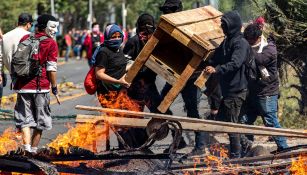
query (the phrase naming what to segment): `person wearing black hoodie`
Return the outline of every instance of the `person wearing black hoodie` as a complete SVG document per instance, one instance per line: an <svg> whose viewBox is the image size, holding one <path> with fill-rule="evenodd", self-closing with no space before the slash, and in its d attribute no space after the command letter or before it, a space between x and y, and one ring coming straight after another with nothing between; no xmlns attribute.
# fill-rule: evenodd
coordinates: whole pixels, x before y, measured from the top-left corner
<svg viewBox="0 0 307 175"><path fill-rule="evenodd" d="M247 93L247 88L248 82L245 73L245 61L249 52L250 47L248 42L243 38L241 31L242 23L240 15L237 11L231 11L224 14L221 19L221 27L226 37L220 45L215 51L214 56L209 61L210 66L205 67L205 72L212 74L220 74L220 84L223 98L220 107L217 118L224 121L228 122L239 123L239 117L243 102L245 101ZM230 158L237 158L241 157L241 153L240 134L229 134L230 146Z"/></svg>
<svg viewBox="0 0 307 175"><path fill-rule="evenodd" d="M194 85L194 83L202 71L199 69L200 70L196 70L187 82L181 92L181 96L182 96L187 114L188 117L196 118L200 118L199 112L198 109L198 104L200 100L201 92L201 91L198 87ZM190 156L204 154L205 152L205 147L206 145L205 140L207 136L207 132L195 132L195 144L193 150L187 155ZM182 11L183 8L181 0L166 0L162 6L160 8L164 15L165 14L173 13ZM168 92L169 92L172 87L169 83L166 83L161 92L161 96L164 98Z"/></svg>

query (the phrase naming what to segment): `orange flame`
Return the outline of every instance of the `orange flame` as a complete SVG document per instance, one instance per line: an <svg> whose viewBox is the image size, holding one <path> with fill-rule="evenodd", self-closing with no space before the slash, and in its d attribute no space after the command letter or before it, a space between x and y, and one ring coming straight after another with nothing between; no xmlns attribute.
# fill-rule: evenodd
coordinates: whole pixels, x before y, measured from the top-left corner
<svg viewBox="0 0 307 175"><path fill-rule="evenodd" d="M60 134L55 140L48 144L48 148L49 147L55 148L59 153L61 146L65 150L71 146L77 146L91 151L96 153L97 151L96 146L96 142L102 141L106 137L100 137L103 135L107 128L103 128L101 133L97 133L95 129L96 125L89 123L83 124L78 124L74 127L69 127L68 132L64 134ZM122 109L138 111L140 110L139 104L129 98L126 92L122 91L120 92L111 92L105 95L99 95L98 98L102 106L105 107L115 109ZM107 113L106 116L118 116L118 115Z"/></svg>
<svg viewBox="0 0 307 175"><path fill-rule="evenodd" d="M19 143L16 138L16 134L13 130L13 128L9 128L5 130L0 137L0 155L5 154L9 151L17 149L17 148L19 144Z"/></svg>
<svg viewBox="0 0 307 175"><path fill-rule="evenodd" d="M290 168L291 174L296 175L306 175L307 173L307 154L303 155L300 155L298 159L299 160L296 160L292 161L292 164Z"/></svg>

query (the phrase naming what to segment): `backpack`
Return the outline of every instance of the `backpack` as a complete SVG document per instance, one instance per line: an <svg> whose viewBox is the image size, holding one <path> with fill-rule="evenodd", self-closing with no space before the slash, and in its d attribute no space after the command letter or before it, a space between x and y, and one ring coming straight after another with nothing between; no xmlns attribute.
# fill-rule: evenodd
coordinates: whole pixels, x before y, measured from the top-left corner
<svg viewBox="0 0 307 175"><path fill-rule="evenodd" d="M97 83L95 71L95 67L92 65L94 65L96 61L96 57L98 53L100 50L101 46L98 46L95 51L90 61L90 65L92 66L86 76L84 81L84 85L86 92L90 95L94 95L97 90Z"/></svg>
<svg viewBox="0 0 307 175"><path fill-rule="evenodd" d="M246 78L248 82L249 85L255 82L259 79L258 68L258 67L255 61L255 57L254 52L252 48L253 47L250 47L248 52L247 57L245 61L245 72Z"/></svg>
<svg viewBox="0 0 307 175"><path fill-rule="evenodd" d="M22 78L31 79L38 76L41 76L42 69L42 65L40 65L40 61L38 56L39 50L39 43L44 40L48 38L47 36L43 36L39 38L35 38L33 33L31 33L29 38L23 41L18 44L17 50L13 55L12 61L11 64L12 76L15 78Z"/></svg>

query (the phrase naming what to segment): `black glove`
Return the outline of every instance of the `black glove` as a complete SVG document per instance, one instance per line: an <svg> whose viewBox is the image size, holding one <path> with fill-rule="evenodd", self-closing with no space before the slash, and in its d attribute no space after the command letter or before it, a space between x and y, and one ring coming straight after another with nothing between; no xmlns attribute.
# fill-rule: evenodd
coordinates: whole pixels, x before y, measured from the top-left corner
<svg viewBox="0 0 307 175"><path fill-rule="evenodd" d="M52 88L52 93L55 95L59 94L58 93L58 91L57 86L53 87Z"/></svg>

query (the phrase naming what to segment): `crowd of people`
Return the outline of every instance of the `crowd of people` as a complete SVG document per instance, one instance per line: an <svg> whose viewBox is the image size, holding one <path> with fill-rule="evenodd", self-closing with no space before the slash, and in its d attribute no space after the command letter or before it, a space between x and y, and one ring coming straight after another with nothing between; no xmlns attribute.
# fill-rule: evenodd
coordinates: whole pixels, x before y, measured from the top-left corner
<svg viewBox="0 0 307 175"><path fill-rule="evenodd" d="M203 62L187 82L181 93L188 117L200 118L198 109L201 90L193 84L202 71L211 75L206 84L205 96L207 95L211 110L210 116L206 119L253 125L258 115L262 117L264 125L268 127L281 127L278 121L277 110L279 90L279 83L277 67L277 50L272 35L266 38L263 34L264 18L259 18L245 27L242 34L242 21L238 12L230 11L222 15L221 25L225 38L215 52L212 58ZM57 69L58 47L54 39L58 24L57 19L50 15L40 15L37 20L37 31L32 35L28 31L33 21L31 15L24 13L19 16L18 27L2 36L1 64L9 70L13 81L13 89L17 91L18 97L14 111L16 127L20 129L23 135L24 150L35 153L43 130L51 129L52 123L49 105L50 101L49 91L57 95L56 73ZM74 50L78 59L82 57L81 52L83 47L87 52L88 65L95 70L95 74L97 81L97 97L103 96L111 92L118 94L124 92L139 104L141 111L146 105L151 113L161 113L157 108L171 87L167 82L160 93L156 85L156 73L145 67L141 69L132 83L128 83L125 79L126 72L130 69L131 65L154 32L156 25L154 17L147 13L142 13L136 21L136 34L125 41L125 34L117 24L107 24L102 35L98 23L93 23L91 32L81 31L69 32L65 35L66 51L65 60L68 61L70 50ZM18 58L19 49L34 37L39 40L39 51L32 56L38 60L39 75L32 75L21 78L17 75L16 64L14 60ZM252 145L253 137L249 135L229 134L229 154L230 158L238 158L245 155ZM130 129L118 131L128 145L135 148L141 146L148 138L145 129ZM189 155L204 154L206 145L204 132L195 132L195 147ZM165 14L178 12L182 10L182 2L178 0L166 0L160 10ZM253 80L246 73L250 68L246 60L252 58L255 63L256 76ZM285 137L276 136L274 138L279 151L288 147ZM178 149L186 147L183 137L179 142ZM165 114L173 115L170 108ZM119 141L119 148L125 147ZM32 135L29 128L35 129ZM169 152L170 148L164 151Z"/></svg>

